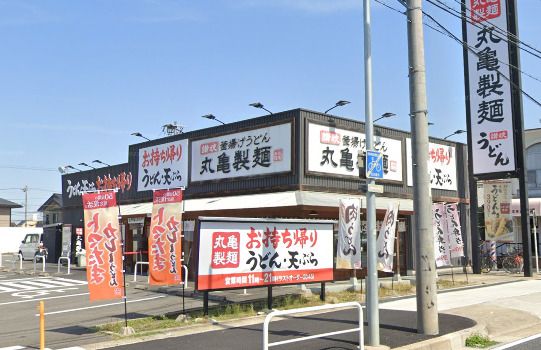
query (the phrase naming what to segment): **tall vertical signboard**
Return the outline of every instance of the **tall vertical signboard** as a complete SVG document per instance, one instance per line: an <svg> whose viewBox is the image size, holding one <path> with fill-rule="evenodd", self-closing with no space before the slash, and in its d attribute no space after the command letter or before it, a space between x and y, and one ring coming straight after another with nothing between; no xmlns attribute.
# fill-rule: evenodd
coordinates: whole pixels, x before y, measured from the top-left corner
<svg viewBox="0 0 541 350"><path fill-rule="evenodd" d="M118 220L118 210L115 191L102 191L104 192L86 193L82 195L84 213L85 235L85 245L87 252L87 277L90 300L119 299L123 297L123 275L121 237L120 228Z"/></svg>
<svg viewBox="0 0 541 350"><path fill-rule="evenodd" d="M180 284L181 280L182 260L181 231L182 215L182 189L168 189L166 190L155 190L153 197L153 204L151 225L149 237L149 265L150 277L149 284L154 285L171 285Z"/></svg>
<svg viewBox="0 0 541 350"><path fill-rule="evenodd" d="M524 161L524 145L521 90L517 31L516 0L492 0L488 1L470 0L462 0L463 37L466 44L464 50L466 103L468 134L468 149L470 180L470 197L472 237L474 241L479 239L477 209L476 181L514 177L519 179L522 212L528 213L528 197L525 183L526 165ZM527 219L522 219L522 240L525 265L524 272L525 276L531 276L529 223ZM475 273L480 273L479 254L478 244L472 244L472 257Z"/></svg>
<svg viewBox="0 0 541 350"><path fill-rule="evenodd" d="M468 125L471 141L468 146L472 148L473 175L509 172L514 172L516 168L515 159L515 148L513 128L513 120L510 77L510 69L505 63L509 62L509 47L507 37L501 34L497 28L501 28L505 31L508 27L506 15L506 0L483 1L473 0L468 0L469 5L467 30L467 44L472 49L468 53L469 109L470 119Z"/></svg>

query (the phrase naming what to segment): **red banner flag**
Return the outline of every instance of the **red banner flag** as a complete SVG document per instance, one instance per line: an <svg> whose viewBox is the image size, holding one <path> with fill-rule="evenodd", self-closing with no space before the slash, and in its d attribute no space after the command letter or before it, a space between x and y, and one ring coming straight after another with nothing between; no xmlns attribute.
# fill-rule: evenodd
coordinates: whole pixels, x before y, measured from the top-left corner
<svg viewBox="0 0 541 350"><path fill-rule="evenodd" d="M90 295L90 300L119 299L123 297L123 283L121 234L118 219L118 209L116 201L116 192L112 191L103 191L105 192L82 194L84 214L85 234L85 244L87 255L87 278Z"/></svg>
<svg viewBox="0 0 541 350"><path fill-rule="evenodd" d="M179 284L182 279L181 271L182 267L181 227L182 219L182 189L175 189L171 190L158 190L154 191L154 195L152 217L149 238L149 255L150 285L172 285Z"/></svg>

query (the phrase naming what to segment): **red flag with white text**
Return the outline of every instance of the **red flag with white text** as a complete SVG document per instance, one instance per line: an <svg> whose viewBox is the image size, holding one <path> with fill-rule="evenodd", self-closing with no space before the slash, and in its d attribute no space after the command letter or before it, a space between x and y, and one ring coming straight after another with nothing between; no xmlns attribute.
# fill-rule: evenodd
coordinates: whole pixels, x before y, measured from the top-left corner
<svg viewBox="0 0 541 350"><path fill-rule="evenodd" d="M166 190L155 190L154 194L151 225L148 239L149 253L149 257L150 285L178 285L182 280L182 241L181 237L182 211L182 205L183 193L182 189L168 189Z"/></svg>
<svg viewBox="0 0 541 350"><path fill-rule="evenodd" d="M82 194L84 214L85 236L85 244L87 260L87 277L90 300L119 299L123 297L123 276L121 234L118 218L118 210L115 191L102 191L104 192L88 193Z"/></svg>

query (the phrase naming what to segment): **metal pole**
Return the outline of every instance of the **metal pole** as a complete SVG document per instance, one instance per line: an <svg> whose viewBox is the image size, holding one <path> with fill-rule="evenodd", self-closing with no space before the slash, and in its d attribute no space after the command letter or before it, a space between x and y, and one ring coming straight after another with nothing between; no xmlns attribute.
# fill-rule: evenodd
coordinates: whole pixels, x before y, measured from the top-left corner
<svg viewBox="0 0 541 350"><path fill-rule="evenodd" d="M185 283L183 283L182 286L182 313L184 316L186 312L185 311Z"/></svg>
<svg viewBox="0 0 541 350"><path fill-rule="evenodd" d="M466 249L466 255L470 258L473 274L481 274L481 270L480 247L479 248L480 237L478 221L477 179L473 176L473 147L467 147L468 165L468 179L470 203L470 228L471 249L471 256L468 256L470 251ZM470 88L468 82L469 77L468 58L468 49L466 44L464 44L463 54L464 78L466 121L468 126L467 143L472 146L473 142L472 134L470 130L471 121L470 102ZM467 25L466 18L468 17L465 0L461 0L462 28L462 41L467 44ZM466 260L466 269L468 264L468 260ZM465 243L469 242L466 238Z"/></svg>
<svg viewBox="0 0 541 350"><path fill-rule="evenodd" d="M412 139L413 171L413 197L415 217L415 224L417 235L415 242L416 266L417 322L417 329L420 334L435 335L439 333L438 320L437 293L435 275L435 260L431 218L432 208L432 200L429 180L428 161L428 129L425 68L424 57L424 45L422 0L407 0L408 49L410 93L410 108Z"/></svg>
<svg viewBox="0 0 541 350"><path fill-rule="evenodd" d="M267 306L268 310L272 310L273 309L272 294L272 286L269 285L267 288L268 293L267 298Z"/></svg>
<svg viewBox="0 0 541 350"><path fill-rule="evenodd" d="M320 299L321 301L325 301L326 296L326 292L325 290L326 286L325 282L322 282L321 285L320 295Z"/></svg>
<svg viewBox="0 0 541 350"><path fill-rule="evenodd" d="M209 312L209 293L208 291L204 291L203 300L203 302L204 316L208 316Z"/></svg>
<svg viewBox="0 0 541 350"><path fill-rule="evenodd" d="M366 303L368 327L368 344L372 346L380 346L379 321L378 278L377 272L376 245L376 216L375 193L368 191L366 193L367 204L366 208L367 212L367 276ZM370 0L363 0L364 38L364 64L365 86L365 116L366 150L373 150L374 143L373 136L372 94L371 33ZM375 184L374 179L367 178L367 183L368 187Z"/></svg>
<svg viewBox="0 0 541 350"><path fill-rule="evenodd" d="M126 272L125 250L125 230L126 229L122 230L122 218L120 215L120 206L118 206L119 210L119 216L118 218L119 222L119 226L121 230L121 236L122 240L121 244L122 248L122 257L123 271L122 269L123 275L123 283L124 297L123 295L124 303L124 315L125 325L126 329L128 326L127 305L127 301L126 280L126 276L125 272Z"/></svg>
<svg viewBox="0 0 541 350"><path fill-rule="evenodd" d="M536 271L538 275L539 273L538 248L537 229L537 218L534 211L533 220L533 229L534 241L535 251L535 255Z"/></svg>
<svg viewBox="0 0 541 350"><path fill-rule="evenodd" d="M526 184L527 166L525 161L524 134L522 99L522 94L520 90L521 84L520 63L519 48L515 42L509 41L509 48L510 77L513 84L511 86L512 104L512 108L514 123L516 155L516 165L520 191L520 198L521 224L523 249L524 273L524 277L532 277L531 254L531 244L529 224L529 212L528 189ZM508 31L518 38L518 21L516 0L509 0L507 3L509 16Z"/></svg>
<svg viewBox="0 0 541 350"><path fill-rule="evenodd" d="M28 221L27 212L27 207L28 209L27 200L28 187L27 185L23 188L23 192L25 192L25 225L23 226L27 227L27 219Z"/></svg>
<svg viewBox="0 0 541 350"><path fill-rule="evenodd" d="M45 348L45 326L44 307L44 301L39 301L39 318L40 316L39 322L40 328L39 332L40 336L40 350L44 350Z"/></svg>

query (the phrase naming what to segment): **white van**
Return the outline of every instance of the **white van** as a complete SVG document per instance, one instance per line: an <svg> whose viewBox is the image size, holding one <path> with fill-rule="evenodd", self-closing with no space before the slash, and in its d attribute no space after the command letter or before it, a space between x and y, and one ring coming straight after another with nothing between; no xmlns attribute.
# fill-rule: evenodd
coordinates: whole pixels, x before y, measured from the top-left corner
<svg viewBox="0 0 541 350"><path fill-rule="evenodd" d="M25 236L19 247L19 254L21 254L23 260L32 260L38 248L40 241L41 237L41 233L30 233Z"/></svg>

